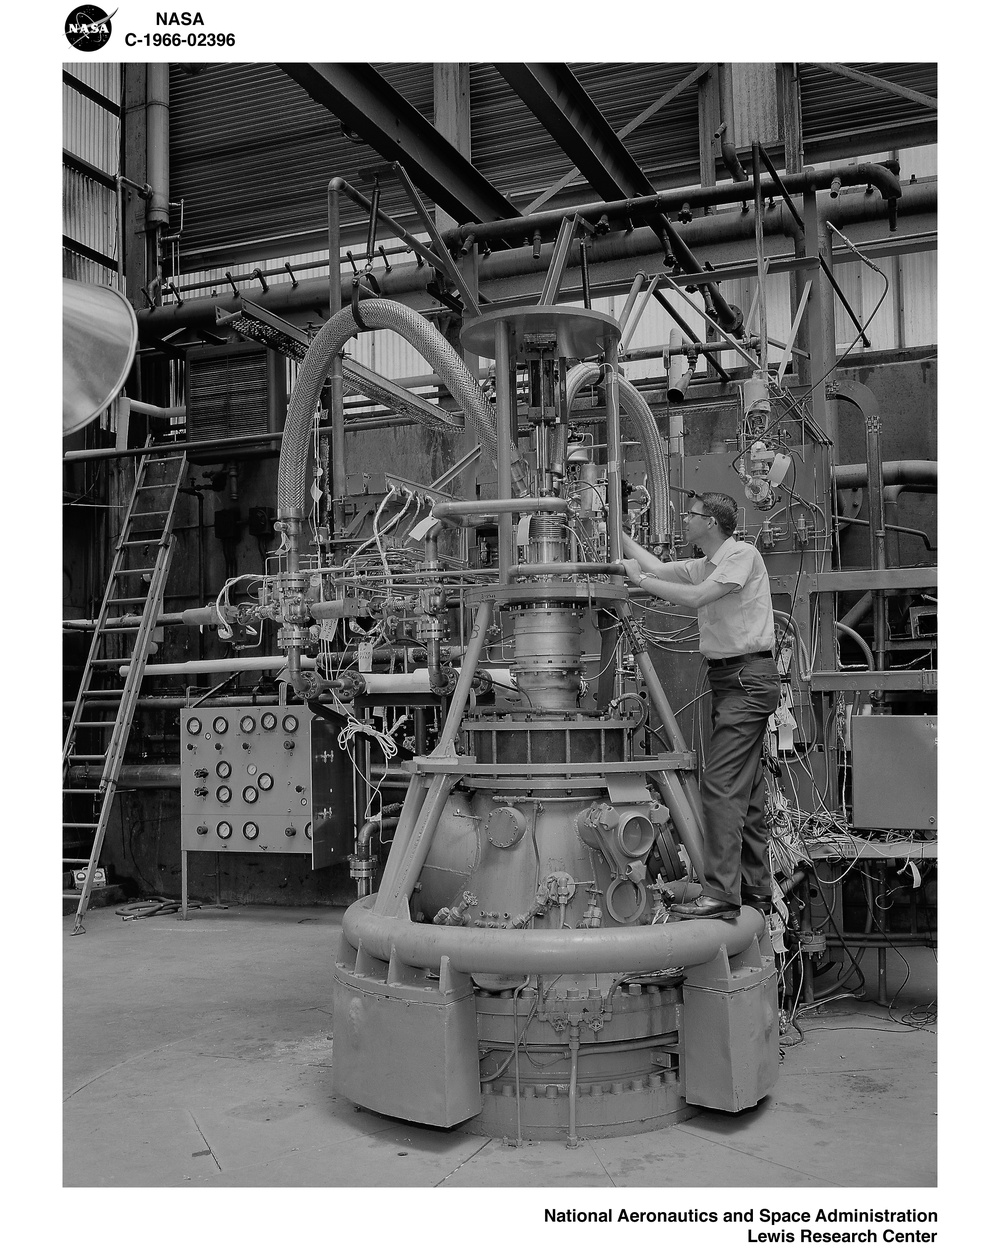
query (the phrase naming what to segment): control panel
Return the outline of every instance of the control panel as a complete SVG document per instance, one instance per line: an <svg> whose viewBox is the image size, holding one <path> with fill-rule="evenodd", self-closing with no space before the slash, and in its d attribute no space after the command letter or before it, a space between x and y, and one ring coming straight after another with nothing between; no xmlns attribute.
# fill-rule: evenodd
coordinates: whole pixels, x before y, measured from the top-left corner
<svg viewBox="0 0 1000 1250"><path fill-rule="evenodd" d="M312 714L303 706L186 708L181 714L181 847L188 851L248 851L268 853L312 853L311 728Z"/></svg>

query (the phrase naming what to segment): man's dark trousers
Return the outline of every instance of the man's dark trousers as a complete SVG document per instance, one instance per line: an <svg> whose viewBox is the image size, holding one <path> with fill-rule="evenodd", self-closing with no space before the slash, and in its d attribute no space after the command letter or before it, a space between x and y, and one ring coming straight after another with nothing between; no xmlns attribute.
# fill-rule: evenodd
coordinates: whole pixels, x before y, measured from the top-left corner
<svg viewBox="0 0 1000 1250"><path fill-rule="evenodd" d="M780 679L775 662L766 656L709 668L709 681L712 692L712 734L701 782L706 829L705 833L703 894L739 906L743 894L766 899L771 895L771 876L767 859L767 832L764 820L765 787L762 748L768 718L779 705Z"/></svg>

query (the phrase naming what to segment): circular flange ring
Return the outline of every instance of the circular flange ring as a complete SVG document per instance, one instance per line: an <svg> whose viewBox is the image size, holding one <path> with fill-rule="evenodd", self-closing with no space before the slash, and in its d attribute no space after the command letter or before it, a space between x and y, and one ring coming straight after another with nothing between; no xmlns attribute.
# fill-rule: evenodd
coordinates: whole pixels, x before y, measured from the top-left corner
<svg viewBox="0 0 1000 1250"><path fill-rule="evenodd" d="M467 323L459 333L463 347L487 359L495 359L496 327L505 322L516 335L518 353L523 352L524 335L555 335L555 354L560 358L585 359L602 353L605 335L610 335L616 344L621 338L621 328L616 320L608 314L581 308L528 305L492 310Z"/></svg>

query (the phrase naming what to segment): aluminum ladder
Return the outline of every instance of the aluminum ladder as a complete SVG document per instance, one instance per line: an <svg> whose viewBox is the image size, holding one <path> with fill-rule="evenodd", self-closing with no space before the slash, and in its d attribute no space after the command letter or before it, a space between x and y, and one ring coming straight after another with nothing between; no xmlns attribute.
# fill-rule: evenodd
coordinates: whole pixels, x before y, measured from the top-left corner
<svg viewBox="0 0 1000 1250"><path fill-rule="evenodd" d="M84 933L82 921L88 908L96 870L112 810L117 784L163 597L175 543L172 531L177 500L187 467L185 453L148 449L140 460L78 692L66 731L63 755L63 808L64 868L87 865L72 934ZM67 842L75 848L92 841L88 858L71 858L66 855ZM78 745L78 740L90 736L102 743L107 735L107 745L101 750ZM120 642L131 634L135 638L129 654ZM119 677L119 668L126 668L125 678Z"/></svg>

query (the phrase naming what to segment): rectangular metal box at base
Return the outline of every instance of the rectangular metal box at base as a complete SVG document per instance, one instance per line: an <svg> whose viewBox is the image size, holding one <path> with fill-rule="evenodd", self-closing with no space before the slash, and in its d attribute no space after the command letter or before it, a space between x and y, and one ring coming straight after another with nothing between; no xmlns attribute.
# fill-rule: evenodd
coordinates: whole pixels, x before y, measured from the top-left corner
<svg viewBox="0 0 1000 1250"><path fill-rule="evenodd" d="M937 716L855 716L851 721L853 780L853 823L858 828L921 829L937 830Z"/></svg>
<svg viewBox="0 0 1000 1250"><path fill-rule="evenodd" d="M684 1053L683 1072L684 1098L689 1104L734 1112L754 1106L773 1088L778 1076L778 1024L777 975L771 963L771 971L751 976L745 987L726 991L685 984L683 1024Z"/></svg>
<svg viewBox="0 0 1000 1250"><path fill-rule="evenodd" d="M450 1127L474 1116L483 1108L479 1080L477 1019L473 992L461 998L444 997L423 991L408 993L406 989L357 978L339 968L335 974L333 1024L334 1087L339 1095L373 1111L418 1123Z"/></svg>

